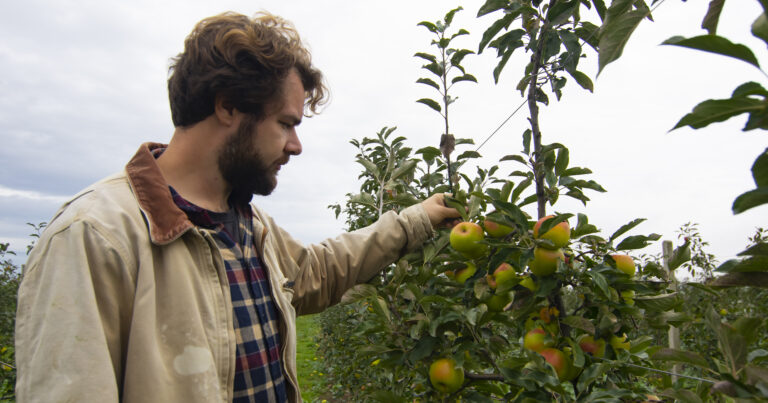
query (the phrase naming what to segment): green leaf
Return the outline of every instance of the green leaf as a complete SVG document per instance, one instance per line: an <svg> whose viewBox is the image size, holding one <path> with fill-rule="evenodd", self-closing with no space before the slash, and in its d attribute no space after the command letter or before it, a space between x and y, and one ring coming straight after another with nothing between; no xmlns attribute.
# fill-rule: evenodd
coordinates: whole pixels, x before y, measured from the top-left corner
<svg viewBox="0 0 768 403"><path fill-rule="evenodd" d="M477 80L473 75L469 74L465 74L460 76L454 77L450 82L454 83L462 81L469 81L477 83Z"/></svg>
<svg viewBox="0 0 768 403"><path fill-rule="evenodd" d="M441 151L437 148L432 146L428 146L420 149L415 152L417 154L422 154L422 158L426 161L432 161L436 158L441 155Z"/></svg>
<svg viewBox="0 0 768 403"><path fill-rule="evenodd" d="M598 37L599 27L589 22L581 22L579 26L574 31L578 37L598 52L599 39Z"/></svg>
<svg viewBox="0 0 768 403"><path fill-rule="evenodd" d="M412 173L415 168L417 163L416 160L407 160L401 165L397 168L395 170L392 174L389 180L394 181L402 177L407 174Z"/></svg>
<svg viewBox="0 0 768 403"><path fill-rule="evenodd" d="M742 194L735 199L732 207L733 214L739 214L749 209L768 203L768 187L761 187Z"/></svg>
<svg viewBox="0 0 768 403"><path fill-rule="evenodd" d="M744 251L739 253L738 256L768 256L768 242L761 242L752 246Z"/></svg>
<svg viewBox="0 0 768 403"><path fill-rule="evenodd" d="M440 89L439 85L435 82L432 80L428 78L420 78L415 82L431 86L432 87L433 87L439 91Z"/></svg>
<svg viewBox="0 0 768 403"><path fill-rule="evenodd" d="M682 265L682 264L691 260L690 242L686 241L684 244L674 249L669 259L668 264L669 270L672 271L676 269Z"/></svg>
<svg viewBox="0 0 768 403"><path fill-rule="evenodd" d="M650 311L662 312L671 310L676 305L678 301L676 293L672 293L668 294L663 294L652 296L635 297L634 299L638 307Z"/></svg>
<svg viewBox="0 0 768 403"><path fill-rule="evenodd" d="M577 217L577 223L576 227L572 229L571 234L572 239L577 239L585 235L592 234L600 231L593 225L588 223L588 217L582 213L578 213Z"/></svg>
<svg viewBox="0 0 768 403"><path fill-rule="evenodd" d="M527 162L524 157L514 154L512 155L507 155L503 157L499 160L500 162L505 161L515 161L519 162L524 165L527 165Z"/></svg>
<svg viewBox="0 0 768 403"><path fill-rule="evenodd" d="M752 175L755 183L758 188L763 187L768 187L768 147L765 151L757 157L751 169Z"/></svg>
<svg viewBox="0 0 768 403"><path fill-rule="evenodd" d="M422 66L422 68L426 69L434 74L439 77L442 77L444 70L444 69L441 63L434 62Z"/></svg>
<svg viewBox="0 0 768 403"><path fill-rule="evenodd" d="M478 9L477 17L479 17L498 10L507 7L508 1L506 0L487 0L479 10Z"/></svg>
<svg viewBox="0 0 768 403"><path fill-rule="evenodd" d="M461 154L457 157L457 161L460 160L470 158L482 158L481 154L475 151L469 150L471 151L466 151Z"/></svg>
<svg viewBox="0 0 768 403"><path fill-rule="evenodd" d="M438 112L441 112L441 106L435 101L431 99L425 98L423 98L416 101L416 102L424 104L428 106L434 110Z"/></svg>
<svg viewBox="0 0 768 403"><path fill-rule="evenodd" d="M717 277L713 281L707 285L714 287L749 287L768 288L768 272L733 272Z"/></svg>
<svg viewBox="0 0 768 403"><path fill-rule="evenodd" d="M530 129L526 129L523 134L523 151L526 155L530 155L531 143L531 138L532 132Z"/></svg>
<svg viewBox="0 0 768 403"><path fill-rule="evenodd" d="M533 179L529 177L519 183L512 193L511 198L510 200L513 202L517 201L519 197L525 189L529 186L530 186L533 181Z"/></svg>
<svg viewBox="0 0 768 403"><path fill-rule="evenodd" d="M692 112L684 116L671 130L685 126L689 126L695 129L705 127L712 123L724 121L729 119L734 116L744 113L764 112L766 106L765 102L757 99L745 97L736 98L707 100L697 105Z"/></svg>
<svg viewBox="0 0 768 403"><path fill-rule="evenodd" d="M764 98L768 97L768 91L757 82L748 82L741 85L734 90L732 94L732 98L745 97L754 95L758 95Z"/></svg>
<svg viewBox="0 0 768 403"><path fill-rule="evenodd" d="M690 390L684 389L675 389L669 388L660 392L659 395L671 398L675 401L683 403L701 403L703 402L700 397Z"/></svg>
<svg viewBox="0 0 768 403"><path fill-rule="evenodd" d="M574 13L580 5L580 0L572 0L570 1L561 1L555 2L554 6L550 7L548 10L546 18L552 26L556 26L566 22Z"/></svg>
<svg viewBox="0 0 768 403"><path fill-rule="evenodd" d="M474 54L474 52L470 50L466 49L460 49L455 52L451 57L450 61L452 65L456 66L460 65L465 56L469 54Z"/></svg>
<svg viewBox="0 0 768 403"><path fill-rule="evenodd" d="M603 298L610 299L612 294L609 287L607 282L604 276L597 272L593 271L589 271L589 275L590 274L594 282L598 287L602 294Z"/></svg>
<svg viewBox="0 0 768 403"><path fill-rule="evenodd" d="M478 53L482 53L485 48L496 35L503 29L507 29L511 23L517 17L513 14L505 14L504 16L493 23L484 33L479 44Z"/></svg>
<svg viewBox="0 0 768 403"><path fill-rule="evenodd" d="M569 151L566 147L558 151L557 158L555 164L555 172L558 176L562 176L567 167L569 163Z"/></svg>
<svg viewBox="0 0 768 403"><path fill-rule="evenodd" d="M662 237L658 234L652 234L648 236L636 235L638 236L630 236L621 241L616 248L618 250L629 250L640 249L644 248L649 245L650 245L651 241L656 241Z"/></svg>
<svg viewBox="0 0 768 403"><path fill-rule="evenodd" d="M662 45L671 45L684 47L722 55L738 59L748 63L760 69L759 63L752 51L747 46L739 44L735 44L726 38L715 35L702 35L697 37L687 38L677 36L670 38L663 42Z"/></svg>
<svg viewBox="0 0 768 403"><path fill-rule="evenodd" d="M599 65L598 76L606 66L620 57L624 48L633 32L644 18L648 15L646 11L642 10L634 10L623 14L615 18L609 18L603 26L599 35L599 43L598 47L599 51L598 62Z"/></svg>
<svg viewBox="0 0 768 403"><path fill-rule="evenodd" d="M563 175L570 176L587 174L591 174L592 172L591 170L587 168L577 167L571 167L573 168L569 168L563 172Z"/></svg>
<svg viewBox="0 0 768 403"><path fill-rule="evenodd" d="M463 7L460 6L447 12L444 18L445 24L446 27L450 25L451 24L455 14L459 11L463 10Z"/></svg>
<svg viewBox="0 0 768 403"><path fill-rule="evenodd" d="M725 262L718 267L715 271L722 272L734 273L739 272L764 272L768 271L768 256L753 256L748 258L739 260L740 259L732 259Z"/></svg>
<svg viewBox="0 0 768 403"><path fill-rule="evenodd" d="M414 54L414 57L419 57L433 63L437 63L437 60L435 55L419 52Z"/></svg>
<svg viewBox="0 0 768 403"><path fill-rule="evenodd" d="M364 166L365 170L371 174L377 181L380 180L381 173L379 169L376 164L369 160L363 157L358 157L357 162Z"/></svg>
<svg viewBox="0 0 768 403"><path fill-rule="evenodd" d="M567 71L581 87L591 92L595 91L594 90L594 85L591 79L585 73L575 70L569 70Z"/></svg>
<svg viewBox="0 0 768 403"><path fill-rule="evenodd" d="M700 355L694 352L675 349L667 348L662 348L650 354L650 359L658 361L668 361L686 363L702 368L709 369L709 365L706 359Z"/></svg>
<svg viewBox="0 0 768 403"><path fill-rule="evenodd" d="M768 19L765 13L763 13L754 21L751 27L751 31L754 36L762 40L768 44Z"/></svg>
<svg viewBox="0 0 768 403"><path fill-rule="evenodd" d="M596 10L598 14L602 21L603 20L605 19L606 10L607 10L604 0L592 0L592 4L594 5Z"/></svg>
<svg viewBox="0 0 768 403"><path fill-rule="evenodd" d="M577 328L586 332L593 335L595 334L595 327L593 323L587 319L579 316L572 316L574 315L565 317L561 320L563 323L573 328Z"/></svg>
<svg viewBox="0 0 768 403"><path fill-rule="evenodd" d="M417 26L423 26L427 28L430 32L437 33L438 31L438 29L436 25L435 24L428 21L423 21L419 23L418 22Z"/></svg>
<svg viewBox="0 0 768 403"><path fill-rule="evenodd" d="M368 284L359 284L346 291L341 300L341 304L347 304L355 302L371 297L379 295L375 286Z"/></svg>
<svg viewBox="0 0 768 403"><path fill-rule="evenodd" d="M708 10L702 22L701 27L707 30L710 35L715 35L719 19L725 0L711 0L709 5Z"/></svg>

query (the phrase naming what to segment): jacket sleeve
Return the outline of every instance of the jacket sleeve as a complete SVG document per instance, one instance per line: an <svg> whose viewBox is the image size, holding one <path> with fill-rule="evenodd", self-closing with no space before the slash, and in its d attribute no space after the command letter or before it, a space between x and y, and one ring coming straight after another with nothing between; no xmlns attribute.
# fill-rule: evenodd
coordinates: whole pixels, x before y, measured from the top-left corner
<svg viewBox="0 0 768 403"><path fill-rule="evenodd" d="M285 273L286 277L294 282L293 287L294 293L292 302L299 315L316 313L340 301L345 291L357 284L365 282L406 253L420 247L433 233L431 223L422 205L418 204L405 209L398 214L392 211L383 214L377 222L367 227L329 239L315 245L304 246L278 227L274 226L281 245L294 262L294 273Z"/></svg>
<svg viewBox="0 0 768 403"><path fill-rule="evenodd" d="M123 343L121 337L128 325L134 282L126 268L126 254L109 241L110 234L89 223L77 221L58 229L48 228L29 257L19 290L16 329L16 361L18 365L17 396L19 402L118 402L121 394Z"/></svg>

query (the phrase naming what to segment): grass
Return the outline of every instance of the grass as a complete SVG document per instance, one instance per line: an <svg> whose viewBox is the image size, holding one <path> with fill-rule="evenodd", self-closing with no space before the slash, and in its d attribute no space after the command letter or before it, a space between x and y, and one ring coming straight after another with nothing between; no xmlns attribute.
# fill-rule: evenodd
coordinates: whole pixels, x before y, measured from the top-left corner
<svg viewBox="0 0 768 403"><path fill-rule="evenodd" d="M307 402L317 402L323 389L323 375L319 363L320 362L316 355L317 343L316 338L319 334L320 328L315 316L311 315L308 316L301 316L297 318L297 369L302 398Z"/></svg>

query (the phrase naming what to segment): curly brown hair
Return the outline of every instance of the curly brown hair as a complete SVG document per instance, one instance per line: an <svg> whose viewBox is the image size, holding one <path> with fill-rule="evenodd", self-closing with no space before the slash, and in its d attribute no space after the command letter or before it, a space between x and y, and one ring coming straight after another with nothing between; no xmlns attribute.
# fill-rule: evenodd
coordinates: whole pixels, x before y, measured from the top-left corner
<svg viewBox="0 0 768 403"><path fill-rule="evenodd" d="M201 20L185 40L184 51L174 58L169 70L168 88L173 124L177 127L187 127L199 122L213 114L216 98L221 96L231 107L260 119L267 113L266 106L274 107L280 96L280 90L285 79L292 69L296 69L306 92L305 114L318 114L318 107L326 101L326 90L321 72L312 65L310 53L303 45L297 31L290 22L268 13L258 13L253 18L237 13L227 12Z"/></svg>

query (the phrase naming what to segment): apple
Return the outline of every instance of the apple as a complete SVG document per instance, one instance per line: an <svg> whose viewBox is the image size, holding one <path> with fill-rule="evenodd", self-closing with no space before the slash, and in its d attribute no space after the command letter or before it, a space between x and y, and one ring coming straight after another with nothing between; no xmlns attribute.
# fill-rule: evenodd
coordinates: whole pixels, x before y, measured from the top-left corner
<svg viewBox="0 0 768 403"><path fill-rule="evenodd" d="M621 291L620 295L627 305L632 306L634 306L635 302L634 303L635 291L633 290L623 290L625 291Z"/></svg>
<svg viewBox="0 0 768 403"><path fill-rule="evenodd" d="M522 279L519 284L520 285L528 289L533 292L537 291L539 287L535 282L530 276L526 275Z"/></svg>
<svg viewBox="0 0 768 403"><path fill-rule="evenodd" d="M551 241L554 245L556 249L566 246L570 238L570 227L567 221L559 223L543 234L539 234L539 230L543 222L555 216L549 215L538 220L538 222L534 225L533 232L534 238L539 239L546 239Z"/></svg>
<svg viewBox="0 0 768 403"><path fill-rule="evenodd" d="M532 351L539 352L548 347L551 347L554 343L554 342L544 329L540 327L537 327L527 332L524 338L523 343L523 347Z"/></svg>
<svg viewBox="0 0 768 403"><path fill-rule="evenodd" d="M464 383L464 374L462 369L456 367L456 362L450 358L442 358L435 361L430 365L429 372L430 381L434 388L445 393L452 393L458 390Z"/></svg>
<svg viewBox="0 0 768 403"><path fill-rule="evenodd" d="M572 373L571 364L570 359L561 350L549 347L539 351L539 354L543 356L546 362L554 368L557 375L560 380L568 380Z"/></svg>
<svg viewBox="0 0 768 403"><path fill-rule="evenodd" d="M494 283L499 286L509 283L513 279L517 278L517 273L511 265L507 263L501 263L495 270L493 274Z"/></svg>
<svg viewBox="0 0 768 403"><path fill-rule="evenodd" d="M484 241L484 235L482 227L475 223L465 221L458 224L453 227L448 238L453 249L471 258L477 258L483 255L486 251L486 245L479 242Z"/></svg>
<svg viewBox="0 0 768 403"><path fill-rule="evenodd" d="M578 338L578 343L581 349L586 353L592 354L595 357L600 358L604 357L606 344L605 340L601 339L595 340L593 336L585 334Z"/></svg>
<svg viewBox="0 0 768 403"><path fill-rule="evenodd" d="M615 263L617 269L629 276L634 276L636 268L633 259L628 255L619 254L611 255Z"/></svg>
<svg viewBox="0 0 768 403"><path fill-rule="evenodd" d="M483 224L485 230L491 237L498 238L502 238L508 235L514 231L514 229L508 226L494 222L489 220L485 220Z"/></svg>
<svg viewBox="0 0 768 403"><path fill-rule="evenodd" d="M724 308L723 308L719 311L720 315L724 316L727 315L728 311Z"/></svg>
<svg viewBox="0 0 768 403"><path fill-rule="evenodd" d="M494 294L485 302L488 307L489 311L496 312L502 312L506 306L511 300L508 294L504 293L505 294Z"/></svg>
<svg viewBox="0 0 768 403"><path fill-rule="evenodd" d="M611 338L609 342L612 347L616 350L620 349L629 350L631 345L631 344L627 339L627 335L623 333L622 337L619 337L615 335L612 335Z"/></svg>
<svg viewBox="0 0 768 403"><path fill-rule="evenodd" d="M464 284L467 280L475 274L477 270L476 266L470 262L466 262L466 266L463 268L455 270L454 277L455 281L460 284Z"/></svg>
<svg viewBox="0 0 768 403"><path fill-rule="evenodd" d="M534 247L534 258L529 264L531 272L537 276L543 277L544 276L548 276L554 273L557 269L559 260L564 260L564 254L561 249L551 250L539 247Z"/></svg>

